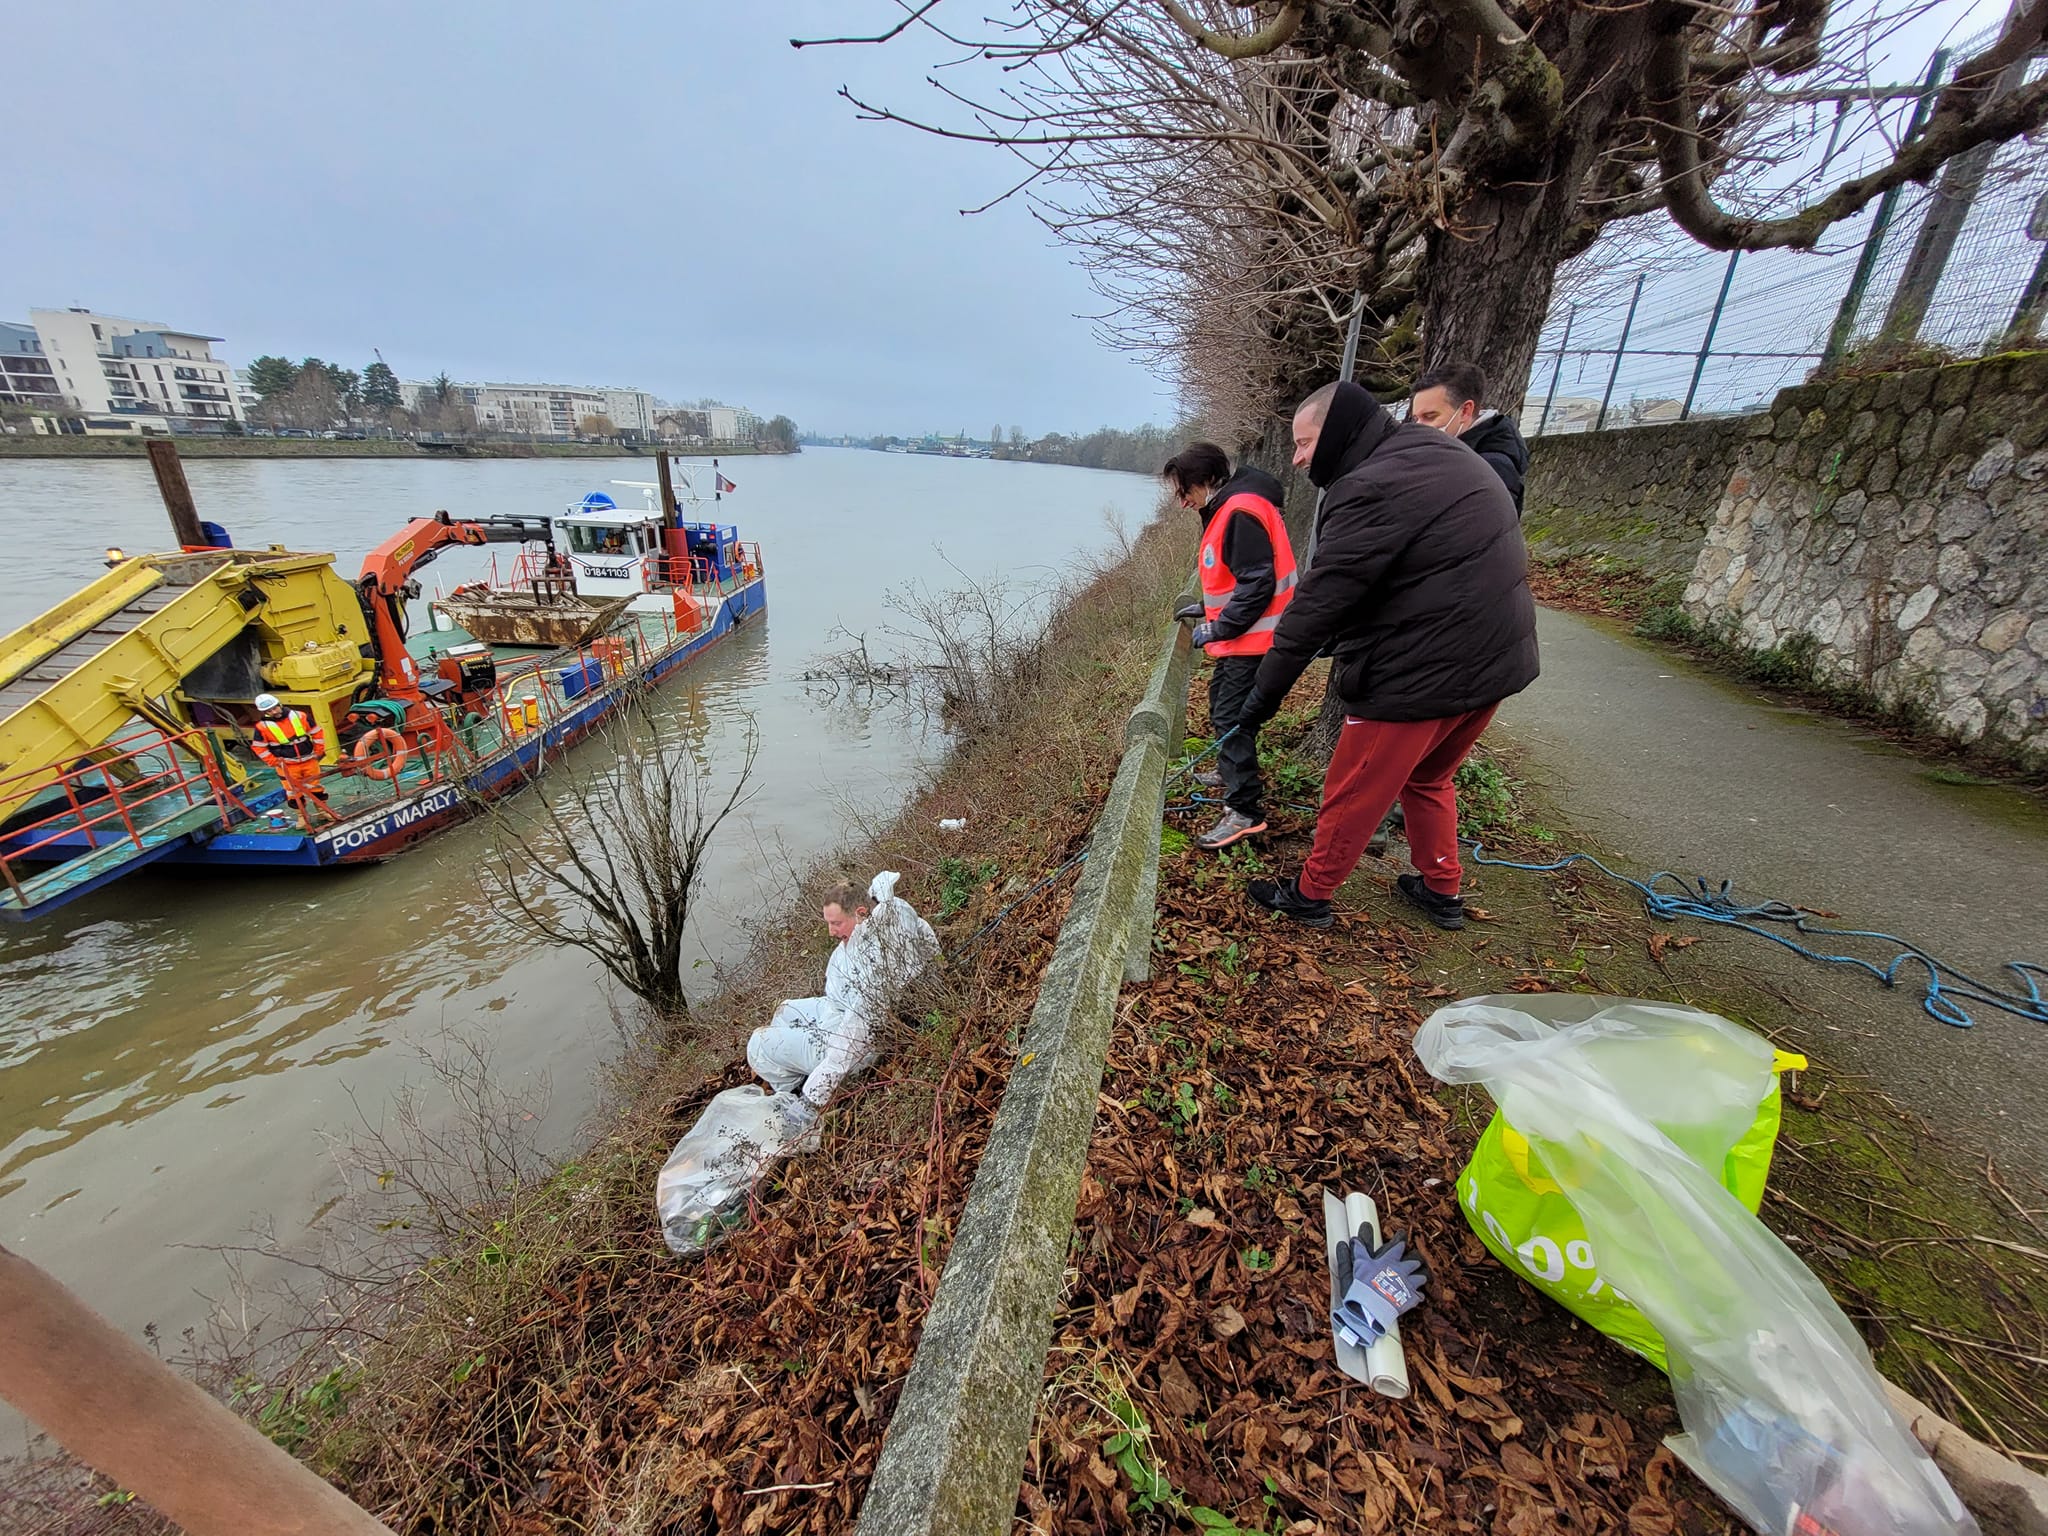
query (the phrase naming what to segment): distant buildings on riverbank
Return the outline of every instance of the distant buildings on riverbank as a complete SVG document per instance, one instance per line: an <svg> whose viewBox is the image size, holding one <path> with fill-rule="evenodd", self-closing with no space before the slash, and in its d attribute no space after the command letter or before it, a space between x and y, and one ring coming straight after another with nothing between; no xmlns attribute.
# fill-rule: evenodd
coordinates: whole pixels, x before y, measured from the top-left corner
<svg viewBox="0 0 2048 1536"><path fill-rule="evenodd" d="M382 362L361 372L320 363L321 388L295 389L308 370L281 359L263 359L239 370L211 349L224 339L153 322L76 309L30 310L27 324L0 321L0 432L175 435L277 431L290 435L412 435L418 432L538 441L597 439L696 446L752 444L785 437L793 450L796 430L784 417L766 423L752 411L710 400L674 405L640 389L531 383L398 380L380 400L371 385Z"/></svg>
<svg viewBox="0 0 2048 1536"><path fill-rule="evenodd" d="M238 431L245 420L229 365L210 350L221 338L173 328L166 324L73 308L60 310L31 309L27 324L0 321L0 414L9 427L28 422L31 430L66 432Z"/></svg>

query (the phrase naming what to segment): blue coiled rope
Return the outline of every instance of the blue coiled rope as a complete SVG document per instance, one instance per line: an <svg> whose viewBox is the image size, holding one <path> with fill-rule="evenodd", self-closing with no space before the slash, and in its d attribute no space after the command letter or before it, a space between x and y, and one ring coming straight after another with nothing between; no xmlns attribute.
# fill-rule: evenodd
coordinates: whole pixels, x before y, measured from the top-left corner
<svg viewBox="0 0 2048 1536"><path fill-rule="evenodd" d="M1589 854L1575 853L1549 863L1528 863L1486 857L1481 843L1470 841L1474 863L1537 873L1555 873L1583 863L1639 893L1651 917L1668 921L1688 918L1753 933L1815 962L1866 971L1888 989L1900 986L1902 974L1917 966L1926 972L1922 1008L1933 1020L1961 1029L1976 1024L1965 1003L1996 1009L2038 1023L2048 1023L2048 996L2043 993L2048 967L2025 961L2007 961L2002 968L2015 976L2018 985L2007 990L1972 977L1908 941L1877 931L1832 928L1814 922L1806 912L1780 901L1745 903L1735 897L1731 880L1722 880L1717 889L1703 876L1690 881L1664 870L1644 881L1619 873ZM1891 961L1882 965L1860 956L1812 948L1781 931L1788 928L1802 937L1821 940L1851 939L1898 947Z"/></svg>

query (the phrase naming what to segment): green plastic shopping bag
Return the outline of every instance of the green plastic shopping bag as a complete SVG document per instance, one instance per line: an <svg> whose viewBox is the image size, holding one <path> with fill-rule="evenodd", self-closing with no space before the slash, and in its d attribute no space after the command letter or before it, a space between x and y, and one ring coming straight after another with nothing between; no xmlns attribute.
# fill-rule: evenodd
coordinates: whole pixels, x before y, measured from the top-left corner
<svg viewBox="0 0 2048 1536"><path fill-rule="evenodd" d="M1461 1207L1480 1240L1499 1261L1594 1328L1665 1370L1667 1363L1663 1335L1600 1269L1598 1252L1576 1210L1540 1156L1499 1107L1456 1183ZM1765 1188L1782 1116L1778 1073L1805 1068L1805 1057L1773 1050L1768 1074L1754 1074L1765 1085L1745 1131L1715 1162L1701 1161L1716 1171L1721 1185L1752 1213L1758 1210ZM1712 1036L1660 1041L1674 1083L1687 1078L1686 1053L1714 1047ZM1684 1146L1694 1126L1651 1113L1649 1121ZM1569 1012L1602 1000L1586 998L1559 999ZM1549 1001L1517 996L1517 1003Z"/></svg>

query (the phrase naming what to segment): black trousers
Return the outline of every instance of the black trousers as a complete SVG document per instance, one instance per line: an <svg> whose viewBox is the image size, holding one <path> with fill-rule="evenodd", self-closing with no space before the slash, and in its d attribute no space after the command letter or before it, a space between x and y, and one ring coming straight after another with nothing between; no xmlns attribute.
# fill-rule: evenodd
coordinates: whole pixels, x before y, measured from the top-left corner
<svg viewBox="0 0 2048 1536"><path fill-rule="evenodd" d="M1256 728L1229 736L1217 753L1218 769L1223 780L1224 798L1229 808L1254 820L1262 819L1263 782L1259 773ZM1214 661L1209 687L1210 726L1213 735L1221 736L1233 727L1252 687L1262 657L1250 655L1221 657Z"/></svg>

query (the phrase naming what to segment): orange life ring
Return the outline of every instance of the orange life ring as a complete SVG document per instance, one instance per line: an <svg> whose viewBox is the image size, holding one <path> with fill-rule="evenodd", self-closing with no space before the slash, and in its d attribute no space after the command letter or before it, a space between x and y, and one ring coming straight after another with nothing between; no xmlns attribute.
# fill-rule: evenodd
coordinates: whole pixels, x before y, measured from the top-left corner
<svg viewBox="0 0 2048 1536"><path fill-rule="evenodd" d="M382 780L395 779L409 758L409 750L401 733L387 727L379 727L368 732L358 740L352 755L367 776Z"/></svg>

